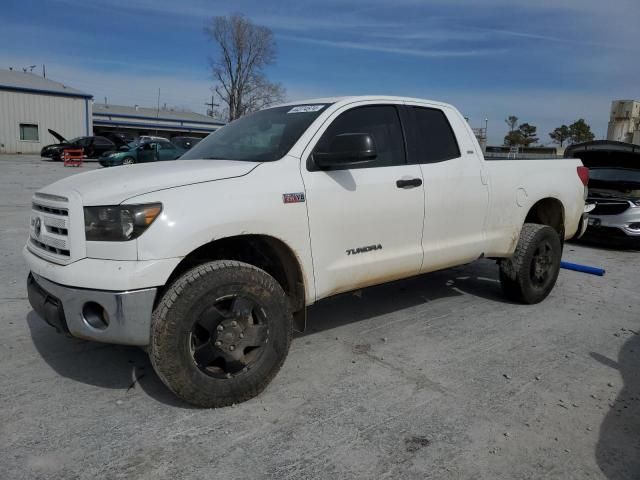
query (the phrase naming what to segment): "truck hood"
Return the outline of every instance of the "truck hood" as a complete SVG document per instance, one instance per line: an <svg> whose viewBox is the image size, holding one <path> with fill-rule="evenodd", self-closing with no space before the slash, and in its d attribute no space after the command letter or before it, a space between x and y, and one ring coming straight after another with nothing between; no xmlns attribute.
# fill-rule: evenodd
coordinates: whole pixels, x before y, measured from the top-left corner
<svg viewBox="0 0 640 480"><path fill-rule="evenodd" d="M589 196L593 198L606 198L628 200L636 202L640 200L640 185L635 189L606 188L589 188Z"/></svg>
<svg viewBox="0 0 640 480"><path fill-rule="evenodd" d="M68 143L67 139L65 138L57 132L51 129L48 129L48 132L53 136L61 143Z"/></svg>
<svg viewBox="0 0 640 480"><path fill-rule="evenodd" d="M84 206L101 205L116 205L134 196L170 188L243 176L249 173L260 165L260 163L224 160L180 160L148 163L97 170L74 175L58 181L40 190L38 192L65 197L70 190L77 192L82 198Z"/></svg>

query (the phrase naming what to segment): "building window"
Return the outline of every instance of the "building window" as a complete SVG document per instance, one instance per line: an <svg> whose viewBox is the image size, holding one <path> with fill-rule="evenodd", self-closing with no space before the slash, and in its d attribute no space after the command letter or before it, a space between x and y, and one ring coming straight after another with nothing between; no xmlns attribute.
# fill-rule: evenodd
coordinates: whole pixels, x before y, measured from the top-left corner
<svg viewBox="0 0 640 480"><path fill-rule="evenodd" d="M34 124L20 124L20 140L25 141L35 141L35 142L39 141L38 125Z"/></svg>

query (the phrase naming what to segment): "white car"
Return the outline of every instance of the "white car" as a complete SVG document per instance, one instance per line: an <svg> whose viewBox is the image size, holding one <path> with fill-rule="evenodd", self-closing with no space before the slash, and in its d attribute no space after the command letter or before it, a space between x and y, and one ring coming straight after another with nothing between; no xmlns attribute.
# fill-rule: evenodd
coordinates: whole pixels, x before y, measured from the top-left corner
<svg viewBox="0 0 640 480"><path fill-rule="evenodd" d="M576 159L486 161L467 122L453 106L433 101L399 97L367 96L310 100L266 109L228 124L207 137L178 160L82 173L59 181L34 193L30 234L23 253L30 270L27 293L34 310L48 323L77 338L145 347L160 378L178 397L202 407L223 406L249 399L263 390L285 361L294 328L304 329L305 307L330 295L463 264L485 256L497 260L505 296L530 305L546 298L557 280L563 240L581 235L586 227L584 210L588 170Z"/></svg>

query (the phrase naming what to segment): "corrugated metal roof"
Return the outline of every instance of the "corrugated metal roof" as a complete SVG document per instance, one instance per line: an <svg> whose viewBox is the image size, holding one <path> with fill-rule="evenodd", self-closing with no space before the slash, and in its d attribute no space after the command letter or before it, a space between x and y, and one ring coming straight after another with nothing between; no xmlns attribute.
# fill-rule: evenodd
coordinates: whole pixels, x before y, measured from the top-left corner
<svg viewBox="0 0 640 480"><path fill-rule="evenodd" d="M55 81L40 76L32 73L12 70L4 70L0 69L0 89L5 90L23 91L28 92L77 97L86 98L92 98L93 96Z"/></svg>
<svg viewBox="0 0 640 480"><path fill-rule="evenodd" d="M207 116L193 112L184 112L166 109L160 109L159 111L155 108L128 106L114 105L110 104L94 103L93 108L93 113L94 117L112 116L116 117L119 116L126 118L135 118L151 120L165 120L181 122L187 122L204 123L214 125L223 125L225 123Z"/></svg>

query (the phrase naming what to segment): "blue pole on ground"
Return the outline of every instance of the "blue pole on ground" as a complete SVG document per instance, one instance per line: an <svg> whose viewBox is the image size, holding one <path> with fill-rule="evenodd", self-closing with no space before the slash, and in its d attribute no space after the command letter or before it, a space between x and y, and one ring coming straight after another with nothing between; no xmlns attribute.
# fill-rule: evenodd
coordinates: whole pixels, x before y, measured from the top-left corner
<svg viewBox="0 0 640 480"><path fill-rule="evenodd" d="M605 270L601 268L588 266L584 265L561 261L560 267L564 269L600 276L604 276Z"/></svg>

